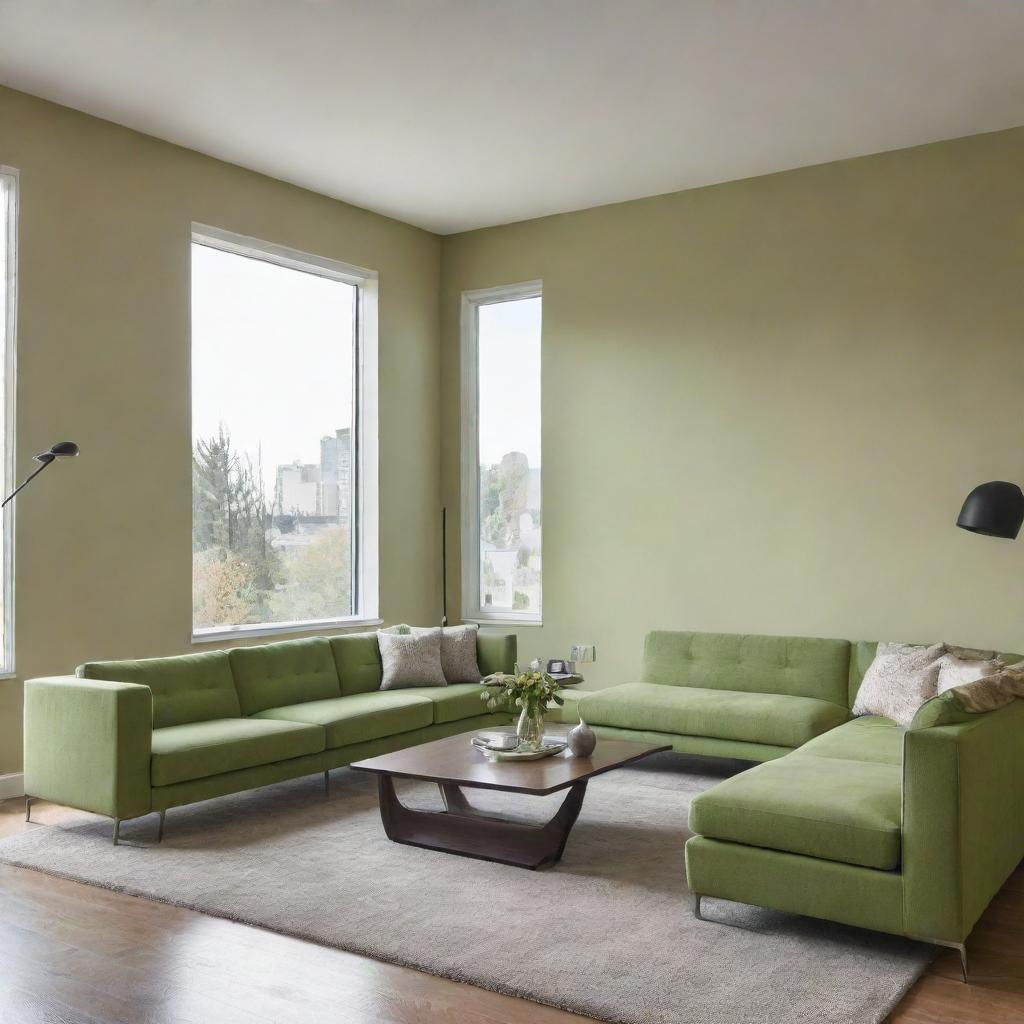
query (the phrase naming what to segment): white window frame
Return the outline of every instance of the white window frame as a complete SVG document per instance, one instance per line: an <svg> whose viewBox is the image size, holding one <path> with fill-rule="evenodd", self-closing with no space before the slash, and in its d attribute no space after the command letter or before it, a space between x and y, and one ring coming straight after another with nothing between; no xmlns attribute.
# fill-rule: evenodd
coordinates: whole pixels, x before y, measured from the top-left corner
<svg viewBox="0 0 1024 1024"><path fill-rule="evenodd" d="M4 390L4 444L1 487L4 497L13 488L16 468L16 384L16 347L18 258L19 173L15 168L0 165L0 177L5 185L7 226L6 279L0 283L6 291L6 320L3 329ZM2 581L4 628L4 642L0 651L0 678L11 678L15 673L15 501L4 507L3 525Z"/></svg>
<svg viewBox="0 0 1024 1024"><path fill-rule="evenodd" d="M492 613L481 607L480 573L481 569L480 536L479 405L479 363L478 346L479 308L484 305L534 298L543 298L543 284L540 279L515 284L462 292L461 314L461 412L462 434L461 442L462 564L462 617L463 621L518 626L543 625L543 601L540 612L502 610ZM541 536L541 591L543 595L543 532ZM543 465L541 466L541 505L543 509Z"/></svg>
<svg viewBox="0 0 1024 1024"><path fill-rule="evenodd" d="M196 630L193 622L192 643L197 644L240 638L302 632L319 632L327 629L380 625L379 606L378 363L378 274L374 271L206 225L193 222L191 242L356 286L353 367L354 432L352 462L356 476L350 521L353 528L352 566L354 614L343 617L275 623L259 623ZM190 373L190 425L191 421L191 377Z"/></svg>

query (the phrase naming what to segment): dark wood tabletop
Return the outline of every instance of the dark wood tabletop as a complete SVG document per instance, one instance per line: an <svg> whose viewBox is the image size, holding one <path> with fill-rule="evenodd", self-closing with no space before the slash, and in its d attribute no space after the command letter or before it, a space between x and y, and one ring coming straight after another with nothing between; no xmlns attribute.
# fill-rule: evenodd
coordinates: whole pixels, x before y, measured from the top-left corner
<svg viewBox="0 0 1024 1024"><path fill-rule="evenodd" d="M566 752L537 760L492 762L470 743L475 730L352 763L351 768L380 775L423 780L443 784L537 795L547 795L572 786L577 783L660 751L671 750L670 744L656 745L627 741L600 739L591 757L579 758Z"/></svg>

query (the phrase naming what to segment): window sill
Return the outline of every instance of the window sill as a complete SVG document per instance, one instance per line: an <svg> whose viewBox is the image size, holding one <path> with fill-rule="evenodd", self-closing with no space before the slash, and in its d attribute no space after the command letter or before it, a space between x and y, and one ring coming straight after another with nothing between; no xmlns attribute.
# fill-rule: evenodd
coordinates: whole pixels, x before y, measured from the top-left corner
<svg viewBox="0 0 1024 1024"><path fill-rule="evenodd" d="M519 618L504 616L486 616L478 614L461 616L464 623L473 623L483 626L543 627L543 620L535 618Z"/></svg>
<svg viewBox="0 0 1024 1024"><path fill-rule="evenodd" d="M220 642L227 640L301 633L307 634L347 628L374 627L383 625L383 620L379 618L369 618L350 617L339 619L273 624L257 624L219 629L204 630L198 633L192 632L191 643L195 645Z"/></svg>

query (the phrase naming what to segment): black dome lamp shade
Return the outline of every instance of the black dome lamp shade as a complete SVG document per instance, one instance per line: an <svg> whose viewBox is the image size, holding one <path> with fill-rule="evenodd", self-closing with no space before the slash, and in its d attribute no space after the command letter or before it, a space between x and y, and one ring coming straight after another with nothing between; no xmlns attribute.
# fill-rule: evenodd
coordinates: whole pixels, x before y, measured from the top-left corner
<svg viewBox="0 0 1024 1024"><path fill-rule="evenodd" d="M6 506L28 483L42 472L57 459L77 456L80 450L78 445L72 441L60 441L51 446L49 450L33 456L34 461L39 462L40 466L32 473L0 503L0 507Z"/></svg>
<svg viewBox="0 0 1024 1024"><path fill-rule="evenodd" d="M976 486L966 498L957 521L956 525L968 531L988 536L1009 539L1016 539L1024 522L1024 493L1018 485L1004 481L993 481Z"/></svg>

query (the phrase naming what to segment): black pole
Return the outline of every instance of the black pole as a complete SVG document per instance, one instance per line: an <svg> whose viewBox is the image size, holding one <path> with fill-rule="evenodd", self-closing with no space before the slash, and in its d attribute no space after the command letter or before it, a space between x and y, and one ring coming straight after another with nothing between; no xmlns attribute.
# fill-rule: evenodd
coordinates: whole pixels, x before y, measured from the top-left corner
<svg viewBox="0 0 1024 1024"><path fill-rule="evenodd" d="M442 507L442 612L441 623L442 627L447 626L447 565L446 542L446 507Z"/></svg>
<svg viewBox="0 0 1024 1024"><path fill-rule="evenodd" d="M28 485L28 483L49 466L54 459L52 455L37 469L32 473L12 492L3 501L0 508L4 507L23 489Z"/></svg>

